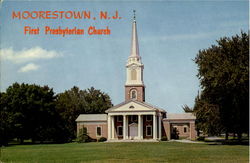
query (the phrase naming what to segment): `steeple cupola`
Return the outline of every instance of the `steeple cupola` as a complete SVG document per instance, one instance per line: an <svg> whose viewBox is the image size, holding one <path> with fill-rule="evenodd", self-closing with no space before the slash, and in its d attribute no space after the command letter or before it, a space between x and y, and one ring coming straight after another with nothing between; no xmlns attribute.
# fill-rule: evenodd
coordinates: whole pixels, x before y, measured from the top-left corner
<svg viewBox="0 0 250 163"><path fill-rule="evenodd" d="M129 57L126 66L126 70L127 74L125 86L125 100L129 100L132 99L137 100L142 102L145 101L145 87L143 81L143 72L144 66L141 61L141 58L139 54L139 48L137 32L136 20L135 13L135 9L134 11L134 15L132 25L132 30L131 49L130 55Z"/></svg>

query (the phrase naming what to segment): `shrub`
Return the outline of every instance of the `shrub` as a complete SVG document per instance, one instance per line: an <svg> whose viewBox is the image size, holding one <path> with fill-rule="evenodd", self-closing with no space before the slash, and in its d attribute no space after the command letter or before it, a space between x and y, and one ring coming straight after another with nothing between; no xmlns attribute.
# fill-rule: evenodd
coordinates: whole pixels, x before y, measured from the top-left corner
<svg viewBox="0 0 250 163"><path fill-rule="evenodd" d="M108 140L104 137L102 137L98 139L98 142L103 142Z"/></svg>
<svg viewBox="0 0 250 163"><path fill-rule="evenodd" d="M89 142L91 140L87 134L87 130L84 126L83 128L79 130L79 132L77 136L77 142L80 143Z"/></svg>
<svg viewBox="0 0 250 163"><path fill-rule="evenodd" d="M205 137L203 136L199 136L197 139L197 141L205 141Z"/></svg>
<svg viewBox="0 0 250 163"><path fill-rule="evenodd" d="M167 141L169 139L165 136L164 135L161 139L161 141Z"/></svg>

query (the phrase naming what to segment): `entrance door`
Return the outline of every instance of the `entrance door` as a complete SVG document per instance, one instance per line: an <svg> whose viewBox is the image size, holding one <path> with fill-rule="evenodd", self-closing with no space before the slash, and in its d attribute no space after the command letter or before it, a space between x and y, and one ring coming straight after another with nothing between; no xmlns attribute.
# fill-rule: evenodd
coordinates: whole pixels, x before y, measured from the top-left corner
<svg viewBox="0 0 250 163"><path fill-rule="evenodd" d="M133 138L138 136L138 124L137 123L133 123L129 125L129 135L131 139L135 139Z"/></svg>

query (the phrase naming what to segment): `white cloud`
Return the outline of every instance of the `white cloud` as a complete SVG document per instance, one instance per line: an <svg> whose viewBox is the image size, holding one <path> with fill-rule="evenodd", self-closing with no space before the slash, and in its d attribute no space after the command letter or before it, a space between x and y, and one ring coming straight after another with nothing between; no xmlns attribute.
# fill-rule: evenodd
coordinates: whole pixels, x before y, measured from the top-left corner
<svg viewBox="0 0 250 163"><path fill-rule="evenodd" d="M28 64L22 67L17 71L19 72L27 72L36 70L40 67L38 65L31 63Z"/></svg>
<svg viewBox="0 0 250 163"><path fill-rule="evenodd" d="M0 49L0 55L2 59L11 61L15 63L20 63L37 60L44 59L50 59L61 56L61 54L53 50L47 50L40 47L32 47L34 48L19 50L21 51L14 51L13 48L10 48Z"/></svg>

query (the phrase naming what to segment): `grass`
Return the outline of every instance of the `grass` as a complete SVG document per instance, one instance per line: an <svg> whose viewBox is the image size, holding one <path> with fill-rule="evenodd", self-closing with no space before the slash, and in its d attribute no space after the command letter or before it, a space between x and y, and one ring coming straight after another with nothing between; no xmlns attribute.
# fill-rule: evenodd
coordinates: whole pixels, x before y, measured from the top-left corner
<svg viewBox="0 0 250 163"><path fill-rule="evenodd" d="M29 162L40 163L67 163L90 162L165 162L195 162L199 163L204 162L236 163L249 162L249 146L237 145L219 145L197 144L193 144L173 142L162 142L158 143L85 143L79 144L77 143L61 144L33 145L16 145L2 148L0 159L3 162L8 162L15 163L13 162L25 163Z"/></svg>

